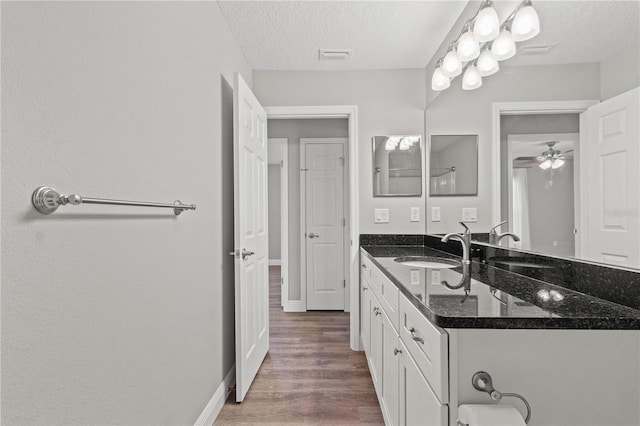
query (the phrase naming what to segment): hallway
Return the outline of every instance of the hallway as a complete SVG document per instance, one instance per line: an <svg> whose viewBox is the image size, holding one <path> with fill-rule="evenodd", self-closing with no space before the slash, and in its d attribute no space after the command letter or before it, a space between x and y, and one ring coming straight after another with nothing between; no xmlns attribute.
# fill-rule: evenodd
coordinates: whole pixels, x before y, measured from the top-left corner
<svg viewBox="0 0 640 426"><path fill-rule="evenodd" d="M245 399L241 404L235 403L235 394L231 394L216 421L215 425L258 424L369 424L383 425L383 421L364 353L352 351L349 346L349 314L344 312L314 311L303 313L284 313L280 306L280 266L270 266L270 350Z"/></svg>

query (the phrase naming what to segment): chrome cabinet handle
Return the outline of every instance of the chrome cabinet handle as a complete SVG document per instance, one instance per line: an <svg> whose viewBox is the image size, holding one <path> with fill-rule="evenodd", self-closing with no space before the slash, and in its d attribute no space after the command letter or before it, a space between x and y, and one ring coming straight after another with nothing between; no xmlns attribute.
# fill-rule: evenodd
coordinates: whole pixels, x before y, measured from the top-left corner
<svg viewBox="0 0 640 426"><path fill-rule="evenodd" d="M245 260L246 258L251 256L255 254L255 252L251 251L247 251L247 250L243 248L242 251L242 259Z"/></svg>
<svg viewBox="0 0 640 426"><path fill-rule="evenodd" d="M415 334L415 328L411 327L409 330L411 337L414 341L421 342L419 343L424 344L424 339L420 337Z"/></svg>
<svg viewBox="0 0 640 426"><path fill-rule="evenodd" d="M315 238L319 238L319 235L312 232L313 233L309 233L308 236L311 239Z"/></svg>
<svg viewBox="0 0 640 426"><path fill-rule="evenodd" d="M374 307L373 311L376 316L380 315L381 313L380 309L378 307Z"/></svg>
<svg viewBox="0 0 640 426"><path fill-rule="evenodd" d="M366 264L362 264L362 268L364 269L368 269L367 268Z"/></svg>
<svg viewBox="0 0 640 426"><path fill-rule="evenodd" d="M368 289L368 287L364 287L363 285L363 291L367 291Z"/></svg>
<svg viewBox="0 0 640 426"><path fill-rule="evenodd" d="M394 355L397 355L398 353L402 353L402 350L395 348L394 349Z"/></svg>

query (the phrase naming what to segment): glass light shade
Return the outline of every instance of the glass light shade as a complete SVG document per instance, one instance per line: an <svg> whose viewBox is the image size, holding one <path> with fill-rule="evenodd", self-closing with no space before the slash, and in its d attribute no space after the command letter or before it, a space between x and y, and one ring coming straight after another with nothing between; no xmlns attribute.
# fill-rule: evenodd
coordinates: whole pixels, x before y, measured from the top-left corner
<svg viewBox="0 0 640 426"><path fill-rule="evenodd" d="M516 52L516 48L514 40L508 30L503 30L498 37L494 40L492 44L491 51L495 59L502 61L510 58L514 56Z"/></svg>
<svg viewBox="0 0 640 426"><path fill-rule="evenodd" d="M463 90L473 90L480 87L482 84L482 79L476 67L472 65L472 66L468 67L464 74L463 79L462 86Z"/></svg>
<svg viewBox="0 0 640 426"><path fill-rule="evenodd" d="M461 62L468 62L478 57L480 53L480 49L479 45L471 31L467 31L462 35L458 41L457 46L457 56Z"/></svg>
<svg viewBox="0 0 640 426"><path fill-rule="evenodd" d="M539 166L541 169L546 170L550 168L552 164L551 160L549 159L547 159L545 160L539 164Z"/></svg>
<svg viewBox="0 0 640 426"><path fill-rule="evenodd" d="M445 55L441 68L444 76L451 78L458 76L462 71L462 64L456 53L456 49L455 47Z"/></svg>
<svg viewBox="0 0 640 426"><path fill-rule="evenodd" d="M553 168L551 169L557 169L561 167L565 164L565 161L561 159L555 159L552 163L551 167Z"/></svg>
<svg viewBox="0 0 640 426"><path fill-rule="evenodd" d="M498 36L500 28L499 18L495 9L491 6L488 6L480 10L474 22L473 31L475 38L478 42L485 42L493 40Z"/></svg>
<svg viewBox="0 0 640 426"><path fill-rule="evenodd" d="M525 6L519 10L514 18L511 26L511 30L514 41L519 42L531 39L540 33L540 25L539 18L535 10L532 6Z"/></svg>
<svg viewBox="0 0 640 426"><path fill-rule="evenodd" d="M480 54L477 63L477 68L480 76L484 77L489 76L495 73L499 70L499 64L497 60L493 56L491 52L487 49Z"/></svg>
<svg viewBox="0 0 640 426"><path fill-rule="evenodd" d="M439 67L435 69L432 78L432 90L437 91L441 91L447 89L450 85L450 79L443 74L442 69Z"/></svg>

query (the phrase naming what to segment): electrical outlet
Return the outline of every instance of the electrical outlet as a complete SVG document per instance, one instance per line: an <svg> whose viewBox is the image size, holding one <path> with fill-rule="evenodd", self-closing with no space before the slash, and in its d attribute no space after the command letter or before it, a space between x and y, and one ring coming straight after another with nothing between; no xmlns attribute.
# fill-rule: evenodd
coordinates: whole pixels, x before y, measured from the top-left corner
<svg viewBox="0 0 640 426"><path fill-rule="evenodd" d="M441 211L440 207L432 207L431 210L431 221L434 222L439 222L441 219Z"/></svg>
<svg viewBox="0 0 640 426"><path fill-rule="evenodd" d="M419 222L420 220L420 208L418 207L411 207L410 210L410 221L413 222Z"/></svg>
<svg viewBox="0 0 640 426"><path fill-rule="evenodd" d="M434 285L439 285L441 282L441 275L440 270L431 270L431 284Z"/></svg>
<svg viewBox="0 0 640 426"><path fill-rule="evenodd" d="M477 208L462 208L462 222L477 222Z"/></svg>
<svg viewBox="0 0 640 426"><path fill-rule="evenodd" d="M410 284L415 285L420 284L420 271L416 269L412 269L411 271L410 269Z"/></svg>
<svg viewBox="0 0 640 426"><path fill-rule="evenodd" d="M377 223L388 223L389 221L389 209L375 209L374 212L374 222Z"/></svg>

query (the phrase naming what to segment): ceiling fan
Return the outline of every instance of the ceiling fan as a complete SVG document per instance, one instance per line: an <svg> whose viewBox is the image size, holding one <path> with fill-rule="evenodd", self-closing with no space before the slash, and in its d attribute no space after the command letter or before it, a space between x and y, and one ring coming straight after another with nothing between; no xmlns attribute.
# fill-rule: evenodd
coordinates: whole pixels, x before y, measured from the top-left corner
<svg viewBox="0 0 640 426"><path fill-rule="evenodd" d="M550 141L545 143L549 149L543 151L541 155L536 157L519 157L515 160L526 162L535 162L542 170L557 169L561 167L565 164L565 155L572 153L573 150L563 152L553 147L559 142L557 141Z"/></svg>

